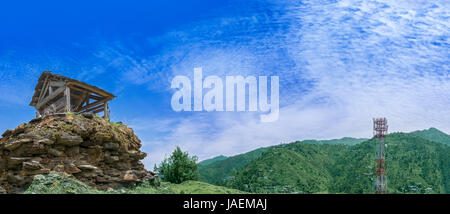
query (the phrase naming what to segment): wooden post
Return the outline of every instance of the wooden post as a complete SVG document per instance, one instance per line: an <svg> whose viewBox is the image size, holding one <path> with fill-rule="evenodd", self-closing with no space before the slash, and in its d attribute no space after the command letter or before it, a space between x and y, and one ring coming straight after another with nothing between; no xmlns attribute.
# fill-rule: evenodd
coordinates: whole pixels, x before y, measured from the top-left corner
<svg viewBox="0 0 450 214"><path fill-rule="evenodd" d="M86 105L89 105L90 103L90 97L91 93L88 93L88 95L86 101Z"/></svg>
<svg viewBox="0 0 450 214"><path fill-rule="evenodd" d="M62 87L58 89L38 103L37 102L36 109L41 109L44 105L48 106L47 103L56 97L61 93L65 92L65 88Z"/></svg>
<svg viewBox="0 0 450 214"><path fill-rule="evenodd" d="M44 97L46 92L47 92L47 87L49 86L46 86L50 83L48 81L49 77L47 76L44 82L44 84L41 90L41 92L38 99L38 103L41 102Z"/></svg>
<svg viewBox="0 0 450 214"><path fill-rule="evenodd" d="M71 112L71 103L70 88L68 87L66 87L65 90L66 106L65 111L67 112Z"/></svg>
<svg viewBox="0 0 450 214"><path fill-rule="evenodd" d="M108 102L105 102L104 107L104 118L108 120L110 119L110 111L109 107Z"/></svg>

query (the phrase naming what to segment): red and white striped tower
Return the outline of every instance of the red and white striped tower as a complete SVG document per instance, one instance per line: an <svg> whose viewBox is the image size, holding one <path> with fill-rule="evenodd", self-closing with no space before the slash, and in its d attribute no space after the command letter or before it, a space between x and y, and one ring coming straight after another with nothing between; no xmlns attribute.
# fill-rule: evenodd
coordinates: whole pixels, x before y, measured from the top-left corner
<svg viewBox="0 0 450 214"><path fill-rule="evenodd" d="M383 194L387 192L387 188L385 172L385 137L387 133L388 129L387 120L386 118L375 118L374 120L373 118L374 128L374 135L378 142L377 149L377 155L376 164L377 162L376 174L377 176L375 186L376 194Z"/></svg>

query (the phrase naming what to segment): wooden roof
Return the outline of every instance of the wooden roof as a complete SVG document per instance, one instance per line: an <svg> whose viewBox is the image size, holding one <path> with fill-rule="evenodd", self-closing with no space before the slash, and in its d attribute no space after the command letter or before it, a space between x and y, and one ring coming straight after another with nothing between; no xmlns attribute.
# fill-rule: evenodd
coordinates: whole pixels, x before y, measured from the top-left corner
<svg viewBox="0 0 450 214"><path fill-rule="evenodd" d="M44 90L44 86L47 79L50 80L61 80L66 82L67 83L71 83L81 87L85 89L106 97L115 98L115 95L112 94L106 91L95 86L90 85L86 83L73 79L63 76L51 73L50 71L44 71L40 77L38 81L38 83L35 88L35 92L30 103L30 106L34 106L37 104L41 91Z"/></svg>

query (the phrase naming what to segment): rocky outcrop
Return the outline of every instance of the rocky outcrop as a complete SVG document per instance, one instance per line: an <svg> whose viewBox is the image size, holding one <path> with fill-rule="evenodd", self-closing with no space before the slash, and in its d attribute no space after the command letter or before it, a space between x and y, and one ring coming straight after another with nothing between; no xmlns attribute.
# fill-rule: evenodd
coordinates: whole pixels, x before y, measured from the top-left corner
<svg viewBox="0 0 450 214"><path fill-rule="evenodd" d="M22 124L13 130L7 130L0 140L0 192L15 193L23 192L32 181L34 176L40 174L48 174L52 172L64 173L96 188L102 190L126 186L148 180L155 179L155 174L146 170L140 161L146 157L146 153L140 152L141 142L131 129L120 123L112 123L102 118L87 113L85 114L57 114L34 119L27 124Z"/></svg>

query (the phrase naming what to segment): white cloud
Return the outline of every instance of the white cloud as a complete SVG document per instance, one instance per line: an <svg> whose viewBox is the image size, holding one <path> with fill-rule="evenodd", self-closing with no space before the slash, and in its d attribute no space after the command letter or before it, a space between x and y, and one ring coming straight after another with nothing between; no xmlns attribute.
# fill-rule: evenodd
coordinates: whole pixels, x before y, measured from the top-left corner
<svg viewBox="0 0 450 214"><path fill-rule="evenodd" d="M391 132L398 131L406 132L434 127L450 133L450 57L449 45L450 25L447 21L450 13L447 1L427 2L405 1L400 2L384 1L354 1L348 0L335 3L311 1L280 3L275 6L282 15L265 20L258 20L258 16L253 16L253 25L247 29L254 38L232 38L226 41L213 41L214 36L197 39L191 42L184 40L180 49L172 48L163 54L162 59L178 56L177 60L170 61L170 65L164 65L170 75L191 73L194 67L203 66L205 71L218 75L236 73L259 75L267 74L280 76L282 106L279 120L273 123L260 123L256 113L197 113L164 122L164 135L154 134L154 138L143 141L149 146L150 157L146 163L155 163L161 160L161 154L168 154L178 145L203 159L219 155L232 155L264 146L304 139L326 139L344 137L372 137L372 117L384 116L388 118ZM214 20L195 28L208 32L234 25L239 32L242 18L232 19L224 17L225 22ZM288 26L269 34L252 34L265 25ZM186 30L174 35L189 36L192 31ZM278 69L266 70L272 62ZM164 63L160 59L148 62Z"/></svg>

